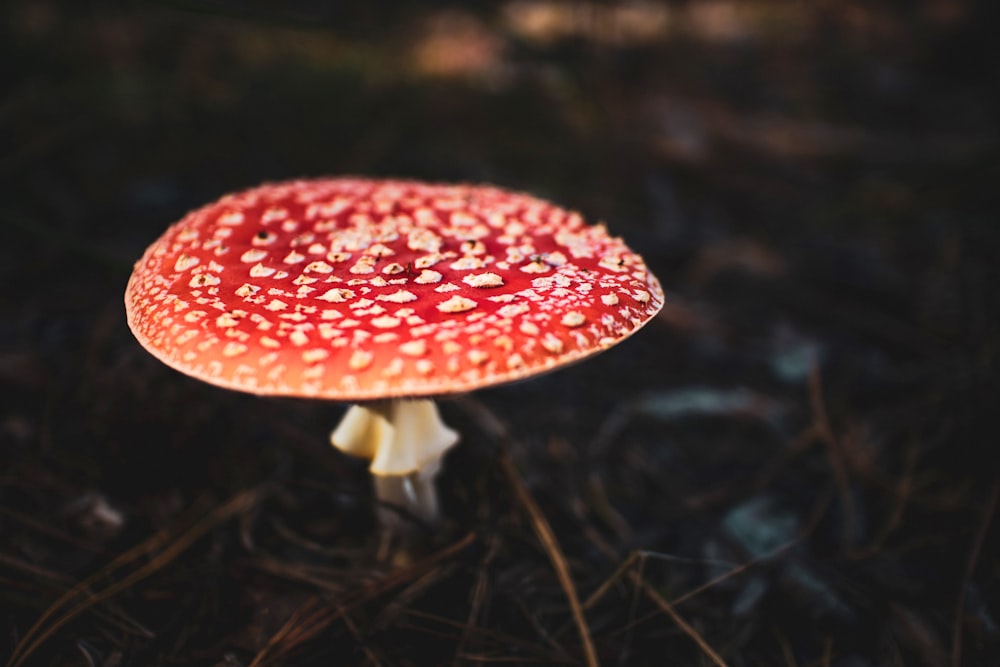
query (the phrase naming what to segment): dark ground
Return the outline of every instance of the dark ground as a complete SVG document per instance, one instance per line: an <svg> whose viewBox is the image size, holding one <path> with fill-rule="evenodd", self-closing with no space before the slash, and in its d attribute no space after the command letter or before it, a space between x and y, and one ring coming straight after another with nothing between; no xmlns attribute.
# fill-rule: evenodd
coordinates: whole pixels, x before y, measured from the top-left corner
<svg viewBox="0 0 1000 667"><path fill-rule="evenodd" d="M283 3L196 0L128 3L10 0L0 10L0 651L8 665L351 665L526 664L838 666L1000 664L1000 530L997 517L1000 302L998 101L994 2L728 1L619 5L520 0L502 5ZM344 406L235 395L182 377L146 355L125 328L122 294L132 263L170 222L227 191L274 179L342 173L489 182L542 195L607 223L645 257L667 289L668 307L640 335L591 362L530 382L489 390L442 406L447 419L464 433L440 480L447 521L412 558L377 562L371 488L364 464L344 458L325 443ZM556 566L566 565L582 602L585 625L577 622Z"/></svg>

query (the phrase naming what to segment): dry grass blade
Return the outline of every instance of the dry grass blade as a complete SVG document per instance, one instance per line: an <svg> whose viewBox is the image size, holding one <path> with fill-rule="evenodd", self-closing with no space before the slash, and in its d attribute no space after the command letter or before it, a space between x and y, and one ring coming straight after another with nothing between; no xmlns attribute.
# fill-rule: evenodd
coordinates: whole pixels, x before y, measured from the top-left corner
<svg viewBox="0 0 1000 667"><path fill-rule="evenodd" d="M641 552L635 551L627 556L619 565L611 575L593 592L588 597L583 604L583 609L589 609L602 599L610 590L625 574L635 563L641 556Z"/></svg>
<svg viewBox="0 0 1000 667"><path fill-rule="evenodd" d="M962 663L961 659L962 653L962 629L964 613L966 591L971 581L983 544L994 514L1000 495L1000 483L994 483L990 498L984 510L982 521L976 535L969 557L965 573L962 579L957 604L953 634L954 635L952 655L952 667L959 667Z"/></svg>
<svg viewBox="0 0 1000 667"><path fill-rule="evenodd" d="M535 531L547 553L568 600L574 620L577 626L587 666L596 667L599 663L586 620L568 566L549 523L534 500L513 464L506 455L501 455L501 464L519 501L529 513Z"/></svg>
<svg viewBox="0 0 1000 667"><path fill-rule="evenodd" d="M115 595L160 570L194 543L199 538L222 522L245 511L260 500L260 489L252 489L238 495L195 520L193 524L181 533L176 530L165 530L127 551L96 573L73 587L51 605L28 631L17 645L7 663L7 667L20 667L28 657L63 626L91 607ZM91 592L97 583L109 577L121 568L148 554L162 550L145 565L98 592Z"/></svg>
<svg viewBox="0 0 1000 667"><path fill-rule="evenodd" d="M846 544L853 544L856 533L857 511L851 489L847 466L844 459L843 447L834 431L827 411L819 365L813 364L808 377L809 400L813 418L814 435L827 447L827 458L840 494L841 502L843 506L843 531Z"/></svg>
<svg viewBox="0 0 1000 667"><path fill-rule="evenodd" d="M34 564L28 563L4 554L0 553L0 566L8 567L15 570L20 574L27 574L36 580L40 580L47 589L53 588L57 591L64 591L65 587L73 585L73 580L69 577ZM100 607L93 609L95 615L116 626L120 631L146 638L154 638L154 633L128 614L122 608L110 603L105 603ZM0 580L6 585L13 585L15 580ZM23 585L25 580L19 578L16 585Z"/></svg>
<svg viewBox="0 0 1000 667"><path fill-rule="evenodd" d="M276 663L298 646L312 638L331 623L335 617L340 616L341 611L319 606L323 603L318 597L311 597L294 612L289 617L279 630L271 637L267 643L255 656L249 667L260 667L272 663Z"/></svg>
<svg viewBox="0 0 1000 667"><path fill-rule="evenodd" d="M727 667L725 662L707 643L696 630L681 617L672 604L660 595L642 578L638 572L630 572L629 577L635 584L640 587L661 610L668 615L675 624L696 643L711 661L719 667Z"/></svg>
<svg viewBox="0 0 1000 667"><path fill-rule="evenodd" d="M487 572L499 549L500 542L498 537L495 533L490 539L486 553L480 562L475 582L470 597L470 606L462 636L455 651L456 658L464 654L471 634L471 629L476 627L476 622L488 593L489 585Z"/></svg>

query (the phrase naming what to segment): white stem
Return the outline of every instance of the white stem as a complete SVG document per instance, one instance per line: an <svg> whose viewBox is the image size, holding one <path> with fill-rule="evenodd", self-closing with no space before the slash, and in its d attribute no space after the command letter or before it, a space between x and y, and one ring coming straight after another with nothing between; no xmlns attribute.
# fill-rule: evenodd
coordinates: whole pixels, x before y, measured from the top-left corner
<svg viewBox="0 0 1000 667"><path fill-rule="evenodd" d="M346 453L370 460L378 499L384 503L397 506L426 521L434 521L439 514L434 482L443 454L458 441L458 434L444 425L433 401L421 399L417 400L395 400L351 407L331 435L332 444ZM387 521L386 512L380 512L383 523Z"/></svg>
<svg viewBox="0 0 1000 667"><path fill-rule="evenodd" d="M440 458L434 464L429 464L419 471L404 475L374 475L374 482L376 496L383 506L377 511L381 522L385 527L394 524L399 520L399 512L394 508L402 508L419 519L427 523L434 523L439 517L439 512L436 489L434 484L440 465Z"/></svg>

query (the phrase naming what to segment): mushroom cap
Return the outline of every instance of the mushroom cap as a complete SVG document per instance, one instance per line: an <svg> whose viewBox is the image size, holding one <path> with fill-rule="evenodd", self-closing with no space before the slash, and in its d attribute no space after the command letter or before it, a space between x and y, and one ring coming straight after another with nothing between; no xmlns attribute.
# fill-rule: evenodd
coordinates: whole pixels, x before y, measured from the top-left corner
<svg viewBox="0 0 1000 667"><path fill-rule="evenodd" d="M124 295L128 324L141 344L164 363L195 378L224 387L262 395L303 396L347 400L444 395L525 378L593 355L623 340L648 322L663 306L663 291L640 257L600 226L587 225L579 215L531 196L488 186L429 184L405 181L336 178L267 184L228 196L190 213L167 230L137 262Z"/></svg>

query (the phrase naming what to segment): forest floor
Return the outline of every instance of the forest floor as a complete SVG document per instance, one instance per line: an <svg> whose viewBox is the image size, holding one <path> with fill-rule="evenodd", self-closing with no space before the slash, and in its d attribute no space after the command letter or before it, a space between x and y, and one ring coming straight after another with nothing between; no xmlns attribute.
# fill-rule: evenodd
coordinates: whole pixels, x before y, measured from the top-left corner
<svg viewBox="0 0 1000 667"><path fill-rule="evenodd" d="M1000 402L999 98L991 56L998 16L988 3L792 3L771 0L605 4L533 0L350 8L323 2L69 2L13 0L0 9L0 536L0 659L8 665L516 665L944 666L1000 664L1000 478L995 460ZM327 436L346 406L238 395L185 378L144 353L125 325L122 295L133 263L170 222L226 192L268 180L343 173L481 182L532 192L602 221L642 254L667 290L667 307L641 333L592 361L534 380L444 401L443 415L463 436L438 479L445 519L404 552L382 554L367 466L331 450Z"/></svg>

